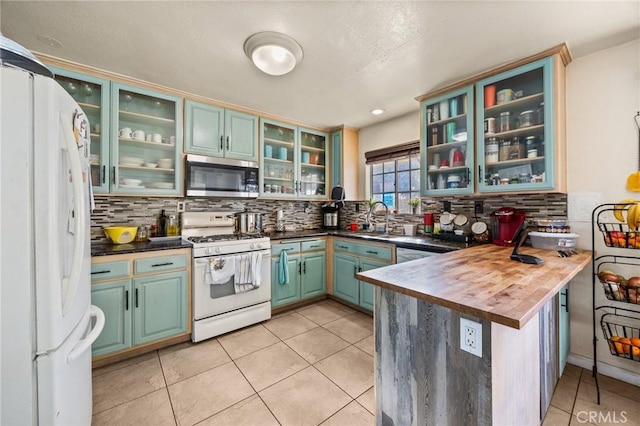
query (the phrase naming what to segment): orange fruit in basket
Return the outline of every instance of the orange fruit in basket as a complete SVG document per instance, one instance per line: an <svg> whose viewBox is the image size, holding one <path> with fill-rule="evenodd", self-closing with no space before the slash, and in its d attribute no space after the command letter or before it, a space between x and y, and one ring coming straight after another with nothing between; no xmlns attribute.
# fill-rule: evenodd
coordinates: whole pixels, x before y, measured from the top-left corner
<svg viewBox="0 0 640 426"><path fill-rule="evenodd" d="M616 344L616 345L620 344L622 347L624 354L630 354L631 350L631 343L630 339L626 338L622 337L624 338L620 338Z"/></svg>
<svg viewBox="0 0 640 426"><path fill-rule="evenodd" d="M632 346L631 349L631 354L634 359L636 359L640 358L640 348L635 346Z"/></svg>
<svg viewBox="0 0 640 426"><path fill-rule="evenodd" d="M630 339L631 344L639 348L640 348L640 338L636 337L634 337Z"/></svg>
<svg viewBox="0 0 640 426"><path fill-rule="evenodd" d="M620 337L616 335L613 335L609 340L609 345L611 350L619 354L623 353L623 347L621 343L619 343Z"/></svg>

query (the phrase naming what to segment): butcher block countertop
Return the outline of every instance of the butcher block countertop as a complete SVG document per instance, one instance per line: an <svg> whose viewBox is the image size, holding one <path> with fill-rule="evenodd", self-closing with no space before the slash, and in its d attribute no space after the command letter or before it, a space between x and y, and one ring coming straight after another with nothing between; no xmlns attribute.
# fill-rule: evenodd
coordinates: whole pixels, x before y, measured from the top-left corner
<svg viewBox="0 0 640 426"><path fill-rule="evenodd" d="M536 265L525 264L508 259L513 248L487 244L440 255L358 273L357 279L457 311L517 329L521 329L547 302L591 261L591 251L581 251L569 257L559 257L556 251L522 247L518 253L534 255L544 260L544 264Z"/></svg>

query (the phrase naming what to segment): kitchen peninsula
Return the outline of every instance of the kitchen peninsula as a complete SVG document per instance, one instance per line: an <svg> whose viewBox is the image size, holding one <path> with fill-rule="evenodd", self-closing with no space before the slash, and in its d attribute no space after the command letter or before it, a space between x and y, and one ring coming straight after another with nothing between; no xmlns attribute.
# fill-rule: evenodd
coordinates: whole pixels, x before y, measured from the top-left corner
<svg viewBox="0 0 640 426"><path fill-rule="evenodd" d="M556 252L527 247L521 250L541 258L545 261L540 265L523 264L509 259L512 248L490 245L482 245L437 256L359 273L356 278L375 285L375 372L377 424L403 425L470 424L486 425L511 424L536 425L544 415L540 413L541 351L546 339L556 338L540 332L539 313L569 281L590 262L590 252L581 251L571 257L558 257ZM481 358L460 349L460 321L461 317L481 323Z"/></svg>

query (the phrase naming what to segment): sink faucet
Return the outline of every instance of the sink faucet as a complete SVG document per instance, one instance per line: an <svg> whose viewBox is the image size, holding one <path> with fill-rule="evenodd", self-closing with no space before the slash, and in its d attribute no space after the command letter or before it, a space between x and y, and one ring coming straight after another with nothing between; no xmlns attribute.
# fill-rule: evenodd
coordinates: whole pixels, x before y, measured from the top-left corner
<svg viewBox="0 0 640 426"><path fill-rule="evenodd" d="M367 221L370 222L370 218L375 206L378 204L382 204L383 207L384 205L385 211L385 232L389 233L389 209L387 205L382 201L375 201L374 203L370 205L370 208L368 213L367 214Z"/></svg>

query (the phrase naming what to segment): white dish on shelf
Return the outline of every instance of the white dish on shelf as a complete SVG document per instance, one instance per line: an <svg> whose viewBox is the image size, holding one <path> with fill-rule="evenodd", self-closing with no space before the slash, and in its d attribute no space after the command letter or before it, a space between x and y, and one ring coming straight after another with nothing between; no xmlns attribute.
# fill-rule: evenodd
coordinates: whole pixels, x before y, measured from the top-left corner
<svg viewBox="0 0 640 426"><path fill-rule="evenodd" d="M172 168L173 166L173 160L171 159L159 159L158 158L157 163L160 168Z"/></svg>
<svg viewBox="0 0 640 426"><path fill-rule="evenodd" d="M120 162L119 164L120 166L135 167L139 167L142 165L138 163L122 162Z"/></svg>
<svg viewBox="0 0 640 426"><path fill-rule="evenodd" d="M161 189L173 189L174 187L174 183L170 182L152 182L147 184L148 188Z"/></svg>
<svg viewBox="0 0 640 426"><path fill-rule="evenodd" d="M144 166L150 168L155 168L159 165L157 163L149 162L147 163L145 163Z"/></svg>
<svg viewBox="0 0 640 426"><path fill-rule="evenodd" d="M136 186L141 184L143 180L139 179L125 178L123 180L122 178L122 183L129 186Z"/></svg>
<svg viewBox="0 0 640 426"><path fill-rule="evenodd" d="M134 185L120 184L119 186L120 188L131 189L143 189L146 187L143 185Z"/></svg>

